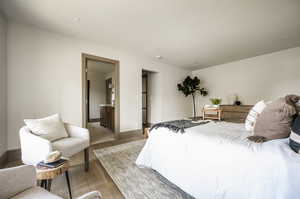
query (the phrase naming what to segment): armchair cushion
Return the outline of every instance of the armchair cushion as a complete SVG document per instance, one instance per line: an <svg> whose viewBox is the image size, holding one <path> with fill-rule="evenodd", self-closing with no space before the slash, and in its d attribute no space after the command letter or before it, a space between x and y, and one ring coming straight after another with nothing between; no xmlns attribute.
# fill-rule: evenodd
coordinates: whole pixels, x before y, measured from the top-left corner
<svg viewBox="0 0 300 199"><path fill-rule="evenodd" d="M62 156L66 157L70 157L75 154L78 153L83 150L89 146L89 140L87 139L74 137L71 137L67 138L61 139L52 143L53 150L57 150L61 152L62 152Z"/></svg>
<svg viewBox="0 0 300 199"><path fill-rule="evenodd" d="M0 198L9 198L17 194L33 187L36 185L36 171L34 167L32 166L28 166L24 165L22 166L4 169L0 169Z"/></svg>
<svg viewBox="0 0 300 199"><path fill-rule="evenodd" d="M48 153L52 152L52 145L50 141L43 138L39 136L32 134L27 126L25 126L20 129L20 139L22 156L22 160L24 164L32 165L36 165L39 162L45 158Z"/></svg>
<svg viewBox="0 0 300 199"><path fill-rule="evenodd" d="M76 126L68 123L64 123L66 129L70 137L74 137L78 138L87 139L89 142L90 136L90 134L88 129L79 127L80 126Z"/></svg>
<svg viewBox="0 0 300 199"><path fill-rule="evenodd" d="M53 141L63 138L68 137L68 135L63 123L58 113L54 115L45 118L37 119L25 119L24 121L27 126L31 131L34 134L39 136L52 142Z"/></svg>
<svg viewBox="0 0 300 199"><path fill-rule="evenodd" d="M42 188L38 187L35 187L28 189L20 193L14 197L10 198L13 199L62 199L62 198L55 195L49 192Z"/></svg>

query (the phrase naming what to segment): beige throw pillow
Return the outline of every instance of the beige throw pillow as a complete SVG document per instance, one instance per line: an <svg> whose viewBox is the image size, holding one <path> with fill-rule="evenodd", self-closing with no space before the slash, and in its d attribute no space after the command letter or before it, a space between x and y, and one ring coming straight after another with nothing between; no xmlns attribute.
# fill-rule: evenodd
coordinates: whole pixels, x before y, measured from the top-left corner
<svg viewBox="0 0 300 199"><path fill-rule="evenodd" d="M25 119L24 121L27 126L31 131L34 134L39 136L52 142L53 141L63 138L68 137L68 135L64 126L64 124L61 120L59 114L56 114L45 118L37 119Z"/></svg>
<svg viewBox="0 0 300 199"><path fill-rule="evenodd" d="M267 105L266 107L257 119L254 128L254 136L260 136L264 137L268 140L283 138L289 137L290 133L291 124L293 119L293 117L296 113L295 107L291 105L286 102L285 98L281 98Z"/></svg>

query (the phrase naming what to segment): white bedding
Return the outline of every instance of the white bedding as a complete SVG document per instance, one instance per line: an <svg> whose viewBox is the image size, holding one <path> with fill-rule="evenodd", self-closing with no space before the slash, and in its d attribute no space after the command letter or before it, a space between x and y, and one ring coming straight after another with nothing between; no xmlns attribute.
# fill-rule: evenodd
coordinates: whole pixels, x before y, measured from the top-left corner
<svg viewBox="0 0 300 199"><path fill-rule="evenodd" d="M238 124L222 122L219 123L211 122L210 123L186 129L186 133L182 134L178 133L174 133L165 128L161 128L151 131L150 135L143 149L136 160L136 164L142 167L149 167L157 171L170 181L182 189L196 198L203 199L300 199L300 155L292 151L288 144L288 139L273 140L262 144L252 143L244 139L249 135L244 129L244 124Z"/></svg>

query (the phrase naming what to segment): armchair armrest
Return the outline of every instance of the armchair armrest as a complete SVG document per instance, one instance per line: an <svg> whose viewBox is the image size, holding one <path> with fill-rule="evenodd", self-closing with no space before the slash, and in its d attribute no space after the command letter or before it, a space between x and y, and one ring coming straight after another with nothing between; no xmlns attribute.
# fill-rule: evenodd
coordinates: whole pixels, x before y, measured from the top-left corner
<svg viewBox="0 0 300 199"><path fill-rule="evenodd" d="M50 141L43 138L35 135L31 133L29 129L26 126L20 129L20 140L21 146L22 160L24 164L32 165L36 165L39 162L45 158L48 153L52 152L52 145Z"/></svg>
<svg viewBox="0 0 300 199"><path fill-rule="evenodd" d="M102 199L102 196L100 192L96 191L92 191L92 192L87 193L77 198L78 199Z"/></svg>
<svg viewBox="0 0 300 199"><path fill-rule="evenodd" d="M4 169L0 169L0 198L9 198L25 190L35 186L36 184L36 171L34 167L32 166L24 165L22 166Z"/></svg>
<svg viewBox="0 0 300 199"><path fill-rule="evenodd" d="M70 136L71 137L82 138L88 140L89 143L90 141L90 134L88 129L79 127L71 124L65 123L64 122L65 126L65 127L67 131Z"/></svg>

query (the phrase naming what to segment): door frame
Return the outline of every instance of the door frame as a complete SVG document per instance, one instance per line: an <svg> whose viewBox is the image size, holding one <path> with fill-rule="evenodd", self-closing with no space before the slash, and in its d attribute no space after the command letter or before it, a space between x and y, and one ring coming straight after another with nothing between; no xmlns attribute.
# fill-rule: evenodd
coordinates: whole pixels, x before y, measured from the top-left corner
<svg viewBox="0 0 300 199"><path fill-rule="evenodd" d="M149 71L142 70L142 117L143 119L143 111L147 112L146 113L146 117L145 115L146 121L145 125L143 120L142 120L142 124L143 128L148 125L149 121L147 120L149 119L148 116L149 112L147 111L149 111L148 100L149 95L148 78L148 72ZM143 80L145 77L145 83L146 91L143 91L143 82L144 84ZM146 95L145 103L145 107L143 107L143 96ZM143 74L144 71L147 73L145 74Z"/></svg>
<svg viewBox="0 0 300 199"><path fill-rule="evenodd" d="M112 64L116 65L115 66L115 112L114 116L115 120L114 132L116 136L115 136L117 139L120 132L120 75L119 62L120 61L107 58L97 56L89 54L83 53L82 54L82 105L82 126L87 129L87 113L88 109L87 104L88 104L87 99L87 61L90 60L104 62Z"/></svg>
<svg viewBox="0 0 300 199"><path fill-rule="evenodd" d="M87 106L86 108L87 120L86 118L87 122L90 122L90 80L88 80L86 81L87 85L86 87L87 91L86 102L87 103L86 106Z"/></svg>

